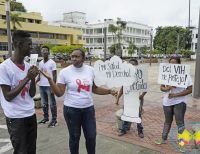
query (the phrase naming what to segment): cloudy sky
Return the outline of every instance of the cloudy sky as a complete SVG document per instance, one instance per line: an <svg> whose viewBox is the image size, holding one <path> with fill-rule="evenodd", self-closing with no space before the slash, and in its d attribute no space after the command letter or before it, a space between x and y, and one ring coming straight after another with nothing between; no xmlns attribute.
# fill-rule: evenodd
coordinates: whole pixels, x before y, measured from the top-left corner
<svg viewBox="0 0 200 154"><path fill-rule="evenodd" d="M109 18L115 19L119 17L127 21L133 21L141 23L146 24L155 28L158 26L172 26L176 25L181 26L188 26L188 12L189 0L16 0L23 3L28 11L32 11L41 12L41 13L45 20L50 21L61 20L64 13L74 11L86 12L86 18L89 23L93 23L99 20L103 21L105 19L111 19ZM200 0L191 0L191 25L198 26L199 14L200 4Z"/></svg>

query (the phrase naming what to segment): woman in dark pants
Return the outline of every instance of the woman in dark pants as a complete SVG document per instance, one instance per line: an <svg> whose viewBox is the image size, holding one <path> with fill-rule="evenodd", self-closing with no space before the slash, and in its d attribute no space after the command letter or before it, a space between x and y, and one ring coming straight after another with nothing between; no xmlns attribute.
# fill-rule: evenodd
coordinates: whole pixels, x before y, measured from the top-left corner
<svg viewBox="0 0 200 154"><path fill-rule="evenodd" d="M54 93L59 97L61 96L66 92L64 100L64 116L68 127L70 139L69 137L69 145L71 154L79 154L79 142L81 134L81 126L86 140L86 147L88 154L95 154L96 136L96 126L95 111L92 96L92 92L96 94L105 95L110 94L117 95L117 91L112 90L98 87L94 84L94 73L93 68L87 65L83 64L85 57L85 53L79 49L75 49L71 55L71 59L73 64L67 67L60 71L58 78L57 85L49 75L42 72L47 78Z"/></svg>
<svg viewBox="0 0 200 154"><path fill-rule="evenodd" d="M163 107L165 118L165 120L161 139L155 141L156 144L165 144L170 130L173 119L173 116L175 116L176 123L177 125L179 135L180 133L181 135L185 128L184 120L184 116L186 111L186 107L187 95L192 93L192 82L190 76L189 79L187 83L187 88L183 88L165 85L161 85L160 87L161 91L165 92L165 95L163 99ZM169 63L174 64L181 64L181 61L179 57L173 57L169 59Z"/></svg>

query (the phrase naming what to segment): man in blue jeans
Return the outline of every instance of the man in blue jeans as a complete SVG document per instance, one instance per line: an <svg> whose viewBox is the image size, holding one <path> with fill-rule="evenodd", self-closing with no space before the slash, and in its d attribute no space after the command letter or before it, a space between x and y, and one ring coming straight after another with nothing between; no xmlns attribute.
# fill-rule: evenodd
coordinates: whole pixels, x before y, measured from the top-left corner
<svg viewBox="0 0 200 154"><path fill-rule="evenodd" d="M120 129L119 132L118 136L123 136L125 133L126 135L127 129L128 131L131 124L131 122L125 121L121 121L122 128L118 128ZM145 96L146 92L143 92L143 93L139 95L140 103L139 114L140 119L143 111L143 110L144 94ZM143 128L142 123L137 123L138 136L141 138L144 138ZM139 65L138 64L138 61L135 59L131 59L130 58L129 63L135 66ZM122 87L119 92L117 99L117 102L116 102L118 105L119 98L122 96L123 92L123 87Z"/></svg>
<svg viewBox="0 0 200 154"><path fill-rule="evenodd" d="M38 123L40 124L44 124L48 122L49 122L49 117L48 113L49 105L50 103L50 107L52 115L52 119L49 125L48 126L49 128L54 127L57 125L57 107L55 97L50 87L48 80L41 74L40 74L37 80L37 82L40 81L39 83L40 87L40 93L42 106L44 114L44 118ZM56 82L57 74L56 67L56 63L51 59L49 59L49 53L50 55L49 49L47 46L43 46L41 50L43 56L43 60L39 63L39 67L40 71L48 73L53 79L55 83Z"/></svg>

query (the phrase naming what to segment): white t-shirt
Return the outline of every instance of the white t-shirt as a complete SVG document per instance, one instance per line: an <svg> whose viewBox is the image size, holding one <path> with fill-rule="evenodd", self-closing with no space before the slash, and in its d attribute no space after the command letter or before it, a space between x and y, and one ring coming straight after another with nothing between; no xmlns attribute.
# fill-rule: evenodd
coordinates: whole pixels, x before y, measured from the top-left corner
<svg viewBox="0 0 200 154"><path fill-rule="evenodd" d="M47 72L52 78L53 76L53 71L57 70L56 69L56 63L51 59L48 60L48 61L44 63L44 60L42 60L39 64L39 69L44 72ZM40 80L39 85L42 86L50 86L50 85L46 77L44 77L40 72Z"/></svg>
<svg viewBox="0 0 200 154"><path fill-rule="evenodd" d="M171 90L167 92L165 92L163 100L163 106L170 106L178 104L182 102L186 103L187 101L187 96L188 98L187 94L186 96L177 97L169 99L168 96L170 93L175 93L173 94L178 93L179 93L186 89L186 88L185 88L178 87L174 88ZM189 79L187 83L187 87L192 86L192 80L190 76L189 75Z"/></svg>
<svg viewBox="0 0 200 154"><path fill-rule="evenodd" d="M64 105L76 108L85 108L89 107L93 105L92 90L93 83L94 77L94 71L92 67L82 64L84 65L80 68L77 68L72 65L71 65L67 67L62 70L61 71L58 78L58 83L65 84L66 86L66 92L64 100Z"/></svg>
<svg viewBox="0 0 200 154"><path fill-rule="evenodd" d="M26 117L31 116L35 113L34 104L33 98L29 96L30 81L29 81L20 93L14 99L9 102L5 100L1 87L0 89L0 93L1 105L4 111L4 113L7 117L12 118L22 118ZM25 66L25 67L24 71L17 67L11 60L12 59L8 59L1 64L0 65L0 85L8 85L13 89L26 77L28 70L30 67L30 65L26 62L24 60Z"/></svg>

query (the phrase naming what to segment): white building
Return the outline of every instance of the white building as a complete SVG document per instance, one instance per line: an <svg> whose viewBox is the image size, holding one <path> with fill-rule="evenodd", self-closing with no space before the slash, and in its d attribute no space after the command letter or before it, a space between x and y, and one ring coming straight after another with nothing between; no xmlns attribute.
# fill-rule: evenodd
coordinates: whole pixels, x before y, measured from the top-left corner
<svg viewBox="0 0 200 154"><path fill-rule="evenodd" d="M83 32L83 38L81 39L85 40L85 44L84 47L87 48L90 53L99 56L103 56L104 54L104 29L106 26L107 34L106 36L107 40L107 54L109 51L109 49L112 44L117 43L116 40L115 35L108 31L108 26L111 24L116 25L116 21L112 19L107 19L103 21L104 22L99 21L96 23L92 24L88 24L86 21L86 14L82 12L70 12L68 13L64 13L64 17L63 21L57 21L53 23L61 26L73 28L77 29L81 29ZM147 25L134 22L130 21L127 21L126 28L123 32L122 40L123 52L123 56L128 56L128 42L130 41L134 43L138 48L144 47L145 46L150 47L150 38L152 27L151 27Z"/></svg>
<svg viewBox="0 0 200 154"><path fill-rule="evenodd" d="M190 30L192 30L192 36L191 49L193 52L196 52L197 48L197 44L198 34L198 28L194 28Z"/></svg>

